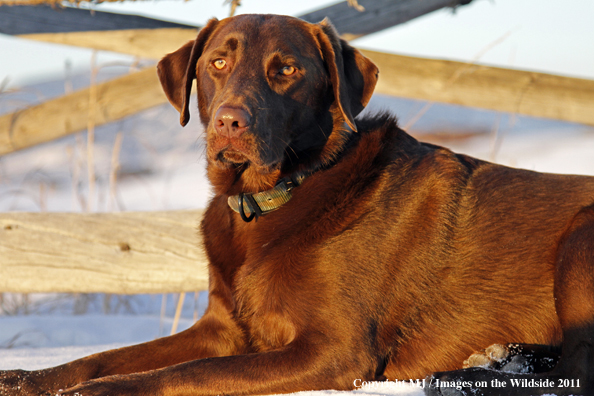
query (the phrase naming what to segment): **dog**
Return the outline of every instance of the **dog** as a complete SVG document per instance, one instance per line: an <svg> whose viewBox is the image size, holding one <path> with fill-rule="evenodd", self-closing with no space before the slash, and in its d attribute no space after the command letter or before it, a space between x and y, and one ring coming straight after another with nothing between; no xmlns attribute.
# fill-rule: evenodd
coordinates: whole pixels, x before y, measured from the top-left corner
<svg viewBox="0 0 594 396"><path fill-rule="evenodd" d="M594 394L594 177L544 174L496 165L418 141L399 128L394 117L386 113L356 118L371 98L379 74L376 65L339 37L328 20L313 25L292 17L269 15L243 15L221 20L211 19L194 40L161 59L157 70L166 96L179 113L182 126L189 121L189 100L194 79L197 84L199 117L206 130L208 176L215 193L202 219L201 230L209 263L209 306L203 317L191 329L155 341L96 354L58 367L33 372L7 371L0 373L0 396L55 394L63 396L268 394L327 389L350 390L368 381L424 380L426 394Z"/></svg>

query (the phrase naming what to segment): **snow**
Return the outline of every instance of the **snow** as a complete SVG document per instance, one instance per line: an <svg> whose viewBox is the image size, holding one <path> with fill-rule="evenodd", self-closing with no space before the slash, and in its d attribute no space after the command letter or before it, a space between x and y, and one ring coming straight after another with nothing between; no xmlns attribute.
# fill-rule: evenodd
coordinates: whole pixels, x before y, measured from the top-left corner
<svg viewBox="0 0 594 396"><path fill-rule="evenodd" d="M36 370L55 366L92 354L123 346L126 344L104 344L102 345L97 345L81 347L74 346L66 347L54 347L30 349L13 349L2 351L2 357L0 361L0 369L10 369L19 368L27 370Z"/></svg>
<svg viewBox="0 0 594 396"><path fill-rule="evenodd" d="M161 323L158 316L140 315L120 315L86 314L84 315L54 315L50 317L43 315L34 315L7 317L2 318L2 327L0 331L0 339L12 341L4 345L11 349L36 348L34 349L57 347L63 348L69 346L86 347L117 342L129 345L152 340L163 334L159 334L159 329L170 329L172 325L172 319L168 318ZM191 326L193 321L189 319L182 318L177 330L183 330Z"/></svg>
<svg viewBox="0 0 594 396"><path fill-rule="evenodd" d="M204 172L204 149L197 114L193 113L189 128L178 127L178 114L167 104L119 122L97 128L95 147L95 168L98 180L92 211L124 210L166 210L204 207L211 193ZM4 293L0 302L0 369L37 369L56 365L100 351L150 340L169 333L176 301L170 297L162 306L162 296L135 296L119 297L105 305L106 295L91 295L82 310L77 304L76 296L29 295L26 301L17 296ZM440 104L433 104L416 123L412 121L427 106L426 102L374 96L367 111L375 112L387 109L400 116L400 122L416 137L450 147L454 150L506 165L541 171L594 175L594 128L581 125ZM0 157L0 211L83 211L88 200L84 138L69 137L27 150ZM63 80L38 85L26 91L0 97L0 113L59 94L63 88ZM205 310L206 294L202 292L197 299L186 297L179 329L187 328ZM422 395L420 388L407 386L387 386L356 390L354 394L373 395ZM120 131L123 137L122 151L118 160L119 169L117 182L113 185L109 182L115 138ZM299 392L300 395L332 395L344 392L324 391L320 392ZM71 315L81 309L81 315Z"/></svg>

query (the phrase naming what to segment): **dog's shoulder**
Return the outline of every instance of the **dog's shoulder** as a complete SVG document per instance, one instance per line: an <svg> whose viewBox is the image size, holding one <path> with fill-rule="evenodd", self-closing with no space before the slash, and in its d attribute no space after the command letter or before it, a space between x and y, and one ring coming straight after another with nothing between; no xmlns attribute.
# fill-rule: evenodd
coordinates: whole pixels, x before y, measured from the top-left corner
<svg viewBox="0 0 594 396"><path fill-rule="evenodd" d="M389 113L381 113L377 114L365 115L357 119L358 133L354 150L359 154L350 159L361 162L365 158L374 160L374 168L378 170L384 166L390 169L390 172L401 171L409 172L413 169L419 168L427 174L433 172L443 173L449 169L466 174L472 173L475 169L489 163L473 157L456 153L447 148L418 140L399 127L397 118Z"/></svg>

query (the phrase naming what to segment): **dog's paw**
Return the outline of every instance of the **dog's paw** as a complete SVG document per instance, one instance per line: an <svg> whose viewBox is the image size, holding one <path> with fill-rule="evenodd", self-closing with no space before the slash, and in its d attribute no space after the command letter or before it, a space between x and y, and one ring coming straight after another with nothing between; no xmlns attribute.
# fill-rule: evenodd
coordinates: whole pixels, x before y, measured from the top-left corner
<svg viewBox="0 0 594 396"><path fill-rule="evenodd" d="M500 344L494 344L485 349L474 353L467 359L463 363L463 368L480 367L485 368L498 369L502 363L506 361L510 357L510 352L507 346Z"/></svg>
<svg viewBox="0 0 594 396"><path fill-rule="evenodd" d="M51 396L52 394L51 390L44 389L39 383L40 381L41 373L37 371L10 370L8 371L0 371L0 396Z"/></svg>
<svg viewBox="0 0 594 396"><path fill-rule="evenodd" d="M463 368L479 367L512 373L522 373L524 374L548 372L554 368L559 358L559 352L553 347L540 345L518 344L494 344L484 350L472 354L463 364Z"/></svg>
<svg viewBox="0 0 594 396"><path fill-rule="evenodd" d="M64 390L60 389L55 396L135 396L140 395L149 396L157 396L162 395L159 384L152 380L150 375L144 376L137 374L132 374L128 375L117 375L106 377L84 382L70 388Z"/></svg>
<svg viewBox="0 0 594 396"><path fill-rule="evenodd" d="M115 395L122 396L133 395L112 381L101 380L95 380L84 382L73 387L64 390L60 389L55 396L106 396Z"/></svg>

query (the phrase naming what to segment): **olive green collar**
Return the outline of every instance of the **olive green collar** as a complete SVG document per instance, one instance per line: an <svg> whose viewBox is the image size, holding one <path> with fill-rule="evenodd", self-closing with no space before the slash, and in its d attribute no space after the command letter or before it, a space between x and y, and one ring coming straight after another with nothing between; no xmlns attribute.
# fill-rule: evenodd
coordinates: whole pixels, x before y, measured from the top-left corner
<svg viewBox="0 0 594 396"><path fill-rule="evenodd" d="M292 197L291 191L302 183L309 174L298 172L284 178L279 181L273 189L257 193L243 193L228 197L228 204L235 212L239 213L242 219L247 222L276 210L289 201Z"/></svg>
<svg viewBox="0 0 594 396"><path fill-rule="evenodd" d="M291 191L302 184L305 179L318 171L332 167L340 156L338 154L332 162L323 165L319 164L308 172L296 172L280 180L272 189L258 193L243 193L228 197L228 204L232 210L240 214L243 221L247 222L276 210L289 201L292 197ZM345 122L343 126L345 131L350 131L349 136L354 132ZM344 151L348 147L348 143L344 145L341 151Z"/></svg>

